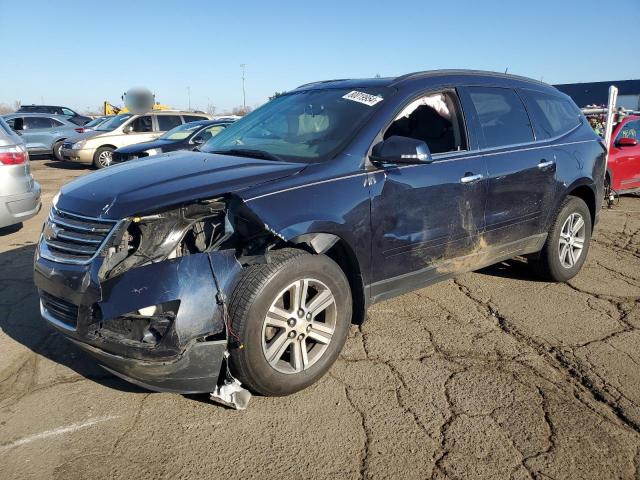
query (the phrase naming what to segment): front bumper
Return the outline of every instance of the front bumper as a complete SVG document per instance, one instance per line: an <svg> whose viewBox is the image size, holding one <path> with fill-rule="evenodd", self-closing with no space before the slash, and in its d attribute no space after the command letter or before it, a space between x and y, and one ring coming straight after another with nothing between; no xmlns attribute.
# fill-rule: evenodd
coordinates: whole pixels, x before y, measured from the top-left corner
<svg viewBox="0 0 640 480"><path fill-rule="evenodd" d="M80 149L64 148L64 145L61 150L61 154L64 160L70 161L78 163L88 164L92 164L95 151L95 149Z"/></svg>
<svg viewBox="0 0 640 480"><path fill-rule="evenodd" d="M40 211L41 205L41 188L38 182L33 182L33 187L26 193L4 197L0 197L0 228L16 224L25 221L34 216Z"/></svg>
<svg viewBox="0 0 640 480"><path fill-rule="evenodd" d="M105 368L128 381L152 390L185 393L211 392L215 388L227 343L222 309L217 303L218 293L229 296L241 267L232 251L201 253L164 261L133 269L113 278L102 281L100 277L101 256L85 266L55 262L42 257L38 248L35 259L34 280L41 296L41 314L50 325L94 357ZM151 329L155 321L163 321L166 328L160 337L149 343L132 337L127 329L136 330L141 322ZM173 317L169 319L154 316L140 316L138 310L161 304L180 304Z"/></svg>

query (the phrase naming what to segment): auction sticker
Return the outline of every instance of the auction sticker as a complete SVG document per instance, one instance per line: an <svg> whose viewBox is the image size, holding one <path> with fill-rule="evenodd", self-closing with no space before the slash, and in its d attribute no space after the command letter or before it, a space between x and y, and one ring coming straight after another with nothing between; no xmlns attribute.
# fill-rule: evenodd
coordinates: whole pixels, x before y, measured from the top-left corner
<svg viewBox="0 0 640 480"><path fill-rule="evenodd" d="M358 91L352 91L341 97L344 99L350 100L370 106L374 106L384 99L382 97Z"/></svg>

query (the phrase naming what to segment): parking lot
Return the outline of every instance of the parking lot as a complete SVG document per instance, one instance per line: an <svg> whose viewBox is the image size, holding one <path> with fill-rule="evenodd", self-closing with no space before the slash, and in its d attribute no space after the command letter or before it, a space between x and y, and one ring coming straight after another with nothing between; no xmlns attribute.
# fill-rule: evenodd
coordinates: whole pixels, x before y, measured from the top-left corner
<svg viewBox="0 0 640 480"><path fill-rule="evenodd" d="M32 169L43 190L43 210L20 230L0 235L0 478L262 478L640 478L640 197L626 196L613 210L603 210L585 269L566 285L535 281L522 261L514 260L375 305L362 328L353 327L341 358L321 382L295 395L282 398L254 397L247 411L239 412L211 403L206 396L185 396L147 392L110 375L41 321L31 267L35 244L52 199L61 185L91 170L45 160L32 161Z"/></svg>

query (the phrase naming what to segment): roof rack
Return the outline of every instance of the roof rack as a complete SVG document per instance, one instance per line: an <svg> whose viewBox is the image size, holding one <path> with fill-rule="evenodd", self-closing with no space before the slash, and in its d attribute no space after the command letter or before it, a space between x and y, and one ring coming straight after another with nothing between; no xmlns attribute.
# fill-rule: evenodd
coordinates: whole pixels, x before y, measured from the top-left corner
<svg viewBox="0 0 640 480"><path fill-rule="evenodd" d="M537 80L522 76L499 72L476 70L454 69L443 69L439 70L422 71L405 74L395 78L391 84L393 86L404 81L434 76L455 75L476 75L491 76L501 78L517 79L531 83L536 83L547 86L549 84Z"/></svg>

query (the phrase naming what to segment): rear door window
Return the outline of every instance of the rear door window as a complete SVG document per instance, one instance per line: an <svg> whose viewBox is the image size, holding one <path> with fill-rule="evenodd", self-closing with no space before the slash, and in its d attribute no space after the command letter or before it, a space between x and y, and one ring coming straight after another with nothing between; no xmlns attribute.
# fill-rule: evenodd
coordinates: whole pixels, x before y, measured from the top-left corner
<svg viewBox="0 0 640 480"><path fill-rule="evenodd" d="M469 87L468 90L473 104L477 113L484 139L484 146L488 148L512 145L530 142L534 140L533 131L529 117L522 101L513 89L493 87Z"/></svg>
<svg viewBox="0 0 640 480"><path fill-rule="evenodd" d="M166 131L170 130L175 127L182 124L182 121L179 115L157 115L158 129L160 131Z"/></svg>
<svg viewBox="0 0 640 480"><path fill-rule="evenodd" d="M150 115L144 115L134 119L131 124L132 126L132 131L138 133L145 133L153 131L152 118Z"/></svg>
<svg viewBox="0 0 640 480"><path fill-rule="evenodd" d="M52 119L45 117L24 117L24 130L42 129L51 128L53 125Z"/></svg>
<svg viewBox="0 0 640 480"><path fill-rule="evenodd" d="M183 115L184 122L186 123L196 121L206 120L206 117L191 115Z"/></svg>
<svg viewBox="0 0 640 480"><path fill-rule="evenodd" d="M532 90L521 90L527 104L528 109L533 115L535 122L536 136L540 139L552 138L568 132L580 124L581 120L581 113L577 107L570 101L564 98Z"/></svg>

